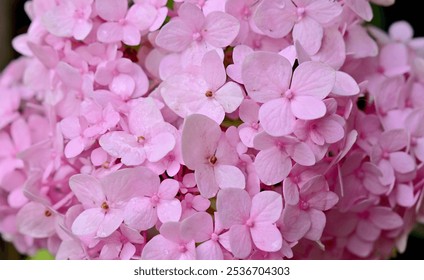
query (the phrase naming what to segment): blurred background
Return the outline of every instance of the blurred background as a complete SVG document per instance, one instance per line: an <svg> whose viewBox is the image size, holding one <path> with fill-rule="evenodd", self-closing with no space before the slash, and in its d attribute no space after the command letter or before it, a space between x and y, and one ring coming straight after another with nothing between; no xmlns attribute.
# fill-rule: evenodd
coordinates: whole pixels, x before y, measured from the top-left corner
<svg viewBox="0 0 424 280"><path fill-rule="evenodd" d="M0 71L14 58L19 56L13 49L11 45L11 40L16 36L20 34L25 33L29 25L30 21L24 11L24 4L27 0L0 0ZM397 0L394 6L378 9L379 15L377 20L384 30L387 30L391 23L401 20L406 20L412 25L415 31L415 37L419 37L424 36L424 19L420 8L411 6L410 1L405 1ZM394 256L394 259L424 259L424 226L419 226L409 237L407 249L405 253ZM12 245L5 242L0 238L0 259L26 259L27 257L20 254L14 249ZM42 252L40 258L45 258Z"/></svg>

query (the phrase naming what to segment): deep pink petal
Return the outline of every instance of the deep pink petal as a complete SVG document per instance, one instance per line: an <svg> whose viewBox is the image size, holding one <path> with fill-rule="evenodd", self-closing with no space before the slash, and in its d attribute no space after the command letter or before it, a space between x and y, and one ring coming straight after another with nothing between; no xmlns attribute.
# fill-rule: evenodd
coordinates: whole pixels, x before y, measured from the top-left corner
<svg viewBox="0 0 424 280"><path fill-rule="evenodd" d="M283 182L283 194L285 203L289 204L290 205L296 205L299 201L299 190L296 184L292 182L293 181L289 178L286 178Z"/></svg>
<svg viewBox="0 0 424 280"><path fill-rule="evenodd" d="M391 155L389 156L391 165L392 165L395 171L403 174L408 173L414 171L416 167L415 162L415 160L408 154L404 152L394 152L389 154Z"/></svg>
<svg viewBox="0 0 424 280"><path fill-rule="evenodd" d="M402 226L403 225L403 221L401 217L391 209L387 207L379 206L377 206L370 209L369 214L370 214L369 218L375 225L381 229L386 230L390 230L398 228Z"/></svg>
<svg viewBox="0 0 424 280"><path fill-rule="evenodd" d="M292 242L296 242L302 238L308 231L311 227L311 220L307 212L303 211L297 206L286 206L282 214L281 225L281 230L285 240Z"/></svg>
<svg viewBox="0 0 424 280"><path fill-rule="evenodd" d="M364 258L370 255L374 247L374 242L368 242L361 239L355 235L352 235L348 240L347 245L347 249L354 254L360 257Z"/></svg>
<svg viewBox="0 0 424 280"><path fill-rule="evenodd" d="M385 151L390 152L398 151L404 148L408 143L408 137L407 132L403 129L393 129L395 130L391 130L383 132L380 137L380 145Z"/></svg>
<svg viewBox="0 0 424 280"><path fill-rule="evenodd" d="M356 234L362 239L365 241L372 242L376 241L379 237L381 233L381 230L372 223L370 221L364 220L360 220L358 223L356 230Z"/></svg>
<svg viewBox="0 0 424 280"><path fill-rule="evenodd" d="M322 235L326 222L326 217L324 213L322 211L311 208L307 212L310 218L311 222L311 226L307 233L305 234L305 238L315 241L320 239Z"/></svg>

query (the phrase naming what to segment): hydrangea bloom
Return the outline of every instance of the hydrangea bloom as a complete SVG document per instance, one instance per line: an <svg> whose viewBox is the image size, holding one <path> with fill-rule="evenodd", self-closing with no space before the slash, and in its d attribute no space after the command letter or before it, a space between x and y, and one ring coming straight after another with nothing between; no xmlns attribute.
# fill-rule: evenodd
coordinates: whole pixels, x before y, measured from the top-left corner
<svg viewBox="0 0 424 280"><path fill-rule="evenodd" d="M23 254L32 254L45 247L58 259L364 259L389 258L394 248L401 253L405 249L407 237L416 222L424 222L424 131L421 123L424 116L424 46L422 38L414 38L412 27L406 22L394 23L387 32L363 24L373 16L370 4L391 5L394 0L209 0L133 0L36 0L28 1L27 11L32 21L27 33L14 38L13 45L22 56L10 64L0 76L0 234Z"/></svg>

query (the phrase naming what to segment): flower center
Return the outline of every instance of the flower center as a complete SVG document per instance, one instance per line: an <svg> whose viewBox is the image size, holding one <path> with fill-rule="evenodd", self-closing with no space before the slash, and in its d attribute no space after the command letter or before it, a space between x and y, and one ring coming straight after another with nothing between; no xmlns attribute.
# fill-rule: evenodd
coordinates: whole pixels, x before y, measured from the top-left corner
<svg viewBox="0 0 424 280"><path fill-rule="evenodd" d="M137 138L137 142L142 143L145 139L145 137L143 136L138 136Z"/></svg>
<svg viewBox="0 0 424 280"><path fill-rule="evenodd" d="M109 204L108 206L107 202L103 202L101 206L102 209L106 211L109 209Z"/></svg>
<svg viewBox="0 0 424 280"><path fill-rule="evenodd" d="M179 250L182 254L183 253L187 252L187 248L186 248L185 244L181 244L180 246L179 244Z"/></svg>
<svg viewBox="0 0 424 280"><path fill-rule="evenodd" d="M151 198L150 200L153 206L157 206L158 202L159 204L160 199L158 195L156 194L154 194Z"/></svg>
<svg viewBox="0 0 424 280"><path fill-rule="evenodd" d="M250 228L252 228L254 225L254 221L250 218L246 221L245 225Z"/></svg>
<svg viewBox="0 0 424 280"><path fill-rule="evenodd" d="M305 8L303 7L298 7L297 9L297 13L298 21L302 20L304 18L305 14Z"/></svg>
<svg viewBox="0 0 424 280"><path fill-rule="evenodd" d="M47 218L48 217L52 216L52 214L50 210L45 210L44 214Z"/></svg>
<svg viewBox="0 0 424 280"><path fill-rule="evenodd" d="M282 95L289 100L291 100L294 96L294 92L290 89L289 89Z"/></svg>
<svg viewBox="0 0 424 280"><path fill-rule="evenodd" d="M102 165L103 168L108 169L110 167L110 163L107 161L105 161Z"/></svg>
<svg viewBox="0 0 424 280"><path fill-rule="evenodd" d="M217 162L217 159L215 155L214 155L209 158L209 162L213 165Z"/></svg>
<svg viewBox="0 0 424 280"><path fill-rule="evenodd" d="M217 240L218 242L219 237L216 233L212 233L211 236L210 240L211 238L211 240L216 242Z"/></svg>
<svg viewBox="0 0 424 280"><path fill-rule="evenodd" d="M209 98L213 97L213 92L209 90L207 92L206 90L205 96Z"/></svg>
<svg viewBox="0 0 424 280"><path fill-rule="evenodd" d="M301 210L308 210L310 206L308 202L302 200L299 202L299 206Z"/></svg>

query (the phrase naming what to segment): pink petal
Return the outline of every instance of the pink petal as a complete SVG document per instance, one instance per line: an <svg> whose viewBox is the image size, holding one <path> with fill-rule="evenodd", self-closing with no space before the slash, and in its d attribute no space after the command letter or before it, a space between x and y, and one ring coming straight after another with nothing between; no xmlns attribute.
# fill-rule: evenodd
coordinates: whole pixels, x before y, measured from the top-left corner
<svg viewBox="0 0 424 280"><path fill-rule="evenodd" d="M414 34L413 33L413 29L410 24L406 21L399 21L395 22L390 26L388 31L390 36L394 41L405 42L406 42L412 39Z"/></svg>
<svg viewBox="0 0 424 280"><path fill-rule="evenodd" d="M261 250L267 252L275 252L281 249L282 245L282 237L280 232L275 225L266 223L256 223L250 230L252 237L253 243Z"/></svg>
<svg viewBox="0 0 424 280"><path fill-rule="evenodd" d="M343 127L340 123L335 120L328 118L326 118L326 119L320 122L319 125L318 129L321 135L325 138L325 142L330 144L335 143L342 139L344 137L345 133Z"/></svg>
<svg viewBox="0 0 424 280"><path fill-rule="evenodd" d="M307 212L300 210L298 206L286 206L282 214L282 224L281 229L285 240L292 242L296 242L302 238L308 231L311 227L311 221L309 216Z"/></svg>
<svg viewBox="0 0 424 280"><path fill-rule="evenodd" d="M254 101L249 99L244 99L240 105L239 109L239 113L240 119L244 121L246 123L253 123L258 121L258 117L259 111L260 106Z"/></svg>
<svg viewBox="0 0 424 280"><path fill-rule="evenodd" d="M221 58L216 51L212 50L214 51L210 51L204 55L202 60L201 67L202 75L205 80L208 84L210 90L215 91L225 83L226 79L226 74L222 59Z"/></svg>
<svg viewBox="0 0 424 280"><path fill-rule="evenodd" d="M161 199L174 199L177 194L179 190L180 186L178 181L171 179L166 179L162 181L159 187L158 195L159 195Z"/></svg>
<svg viewBox="0 0 424 280"><path fill-rule="evenodd" d="M326 107L324 103L321 99L311 96L296 96L290 103L291 107L290 107L293 114L296 117L303 120L311 120L320 118L324 116L326 112Z"/></svg>
<svg viewBox="0 0 424 280"><path fill-rule="evenodd" d="M123 29L122 40L126 45L133 46L137 46L139 45L141 40L141 36L140 32L136 26L132 24L126 24Z"/></svg>
<svg viewBox="0 0 424 280"><path fill-rule="evenodd" d="M292 205L296 205L299 201L299 190L296 184L292 182L293 181L289 178L286 178L283 183L283 192L284 200L287 204Z"/></svg>
<svg viewBox="0 0 424 280"><path fill-rule="evenodd" d="M123 33L124 29L123 28L119 23L111 22L105 22L98 27L97 32L97 38L100 42L105 43L113 43L121 41L123 38Z"/></svg>
<svg viewBox="0 0 424 280"><path fill-rule="evenodd" d="M398 184L395 189L396 199L397 203L402 206L405 207L411 207L415 204L416 200L416 198L414 195L414 189L412 185L402 184Z"/></svg>
<svg viewBox="0 0 424 280"><path fill-rule="evenodd" d="M99 207L106 199L104 194L102 188L100 181L96 178L92 176L83 174L78 174L71 177L69 181L69 185L72 191L80 202L87 208Z"/></svg>
<svg viewBox="0 0 424 280"><path fill-rule="evenodd" d="M347 249L354 254L360 257L364 258L370 255L370 254L373 249L374 242L370 242L364 241L356 236L357 235L352 235L348 240L347 245Z"/></svg>
<svg viewBox="0 0 424 280"><path fill-rule="evenodd" d="M332 90L332 93L340 96L350 96L358 94L360 91L359 87L357 83L351 76L344 72L339 71L335 71L335 82L334 86Z"/></svg>
<svg viewBox="0 0 424 280"><path fill-rule="evenodd" d="M134 134L138 136L143 136L146 132L148 130L163 122L163 117L153 98L147 97L148 98L139 99L135 106L131 110L129 116L129 125L130 131Z"/></svg>
<svg viewBox="0 0 424 280"><path fill-rule="evenodd" d="M120 203L128 201L134 197L149 195L158 191L159 185L159 177L149 169L145 167L136 167L134 168L128 168L122 169L103 177L100 179L105 194L108 200L113 202Z"/></svg>
<svg viewBox="0 0 424 280"><path fill-rule="evenodd" d="M393 210L387 207L377 206L372 208L369 212L370 214L369 218L375 225L381 229L386 230L392 230L400 227L403 225L403 221L401 217L396 213L392 211Z"/></svg>
<svg viewBox="0 0 424 280"><path fill-rule="evenodd" d="M276 222L280 217L283 206L282 201L282 197L279 193L272 191L262 191L254 196L252 200L252 207L250 211L250 218L254 220L255 223L267 223L271 224Z"/></svg>
<svg viewBox="0 0 424 280"><path fill-rule="evenodd" d="M117 21L124 18L127 12L128 7L128 3L126 1L116 0L96 0L95 3L95 7L98 15L102 18L107 21Z"/></svg>
<svg viewBox="0 0 424 280"><path fill-rule="evenodd" d="M94 235L97 231L105 219L105 215L104 210L100 208L94 208L88 209L81 213L74 221L72 225L72 232L77 235L81 236Z"/></svg>
<svg viewBox="0 0 424 280"><path fill-rule="evenodd" d="M186 3L182 4L178 11L178 16L182 19L188 24L194 28L192 29L201 28L205 23L205 17L202 10L196 5L192 3Z"/></svg>
<svg viewBox="0 0 424 280"><path fill-rule="evenodd" d="M314 208L318 210L324 211L328 210L332 208L336 205L339 200L339 197L334 192L328 191L323 191L319 193L318 193L308 200L309 205Z"/></svg>
<svg viewBox="0 0 424 280"><path fill-rule="evenodd" d="M185 219L181 224L181 234L184 240L193 240L198 243L203 242L209 239L211 234L213 231L213 223L212 218L209 213L203 212L197 212Z"/></svg>
<svg viewBox="0 0 424 280"><path fill-rule="evenodd" d="M242 90L240 86L237 84L233 82L228 82L217 91L215 93L215 98L218 102L223 108L226 113L231 113L235 111L240 105L244 99L244 95Z"/></svg>
<svg viewBox="0 0 424 280"><path fill-rule="evenodd" d="M229 233L229 239L230 243L231 251L236 258L244 259L245 258L251 253L252 249L252 241L249 229L247 226L243 225L234 225L230 228Z"/></svg>
<svg viewBox="0 0 424 280"><path fill-rule="evenodd" d="M336 2L322 1L309 1L306 8L309 16L314 19L320 23L327 23L341 14L343 10L341 5L340 4Z"/></svg>
<svg viewBox="0 0 424 280"><path fill-rule="evenodd" d="M261 151L256 156L254 164L260 180L267 185L273 185L280 182L286 178L290 172L292 167L292 163L290 159L287 154L281 151L277 148L273 148Z"/></svg>
<svg viewBox="0 0 424 280"><path fill-rule="evenodd" d="M244 189L246 184L246 180L243 174L240 170L240 169L234 166L228 165L217 164L214 168L214 173L216 181L218 185L221 189L228 188L235 188Z"/></svg>
<svg viewBox="0 0 424 280"><path fill-rule="evenodd" d="M99 226L97 230L96 236L99 237L105 237L109 236L116 230L117 230L122 223L124 219L124 211L120 209L109 209L104 216L104 220L102 222Z"/></svg>
<svg viewBox="0 0 424 280"><path fill-rule="evenodd" d="M147 230L151 228L156 224L158 217L156 210L151 203L149 198L144 197L142 198L134 198L130 200L126 206L124 216L124 223L130 227L139 231Z"/></svg>
<svg viewBox="0 0 424 280"><path fill-rule="evenodd" d="M215 196L217 193L219 189L218 183L217 183L213 167L209 163L201 165L198 165L195 171L195 175L197 186L201 195L206 198L210 198Z"/></svg>
<svg viewBox="0 0 424 280"><path fill-rule="evenodd" d="M225 47L231 44L238 34L240 27L239 21L235 18L227 13L215 11L207 15L204 28L204 37L206 42L217 48Z"/></svg>
<svg viewBox="0 0 424 280"><path fill-rule="evenodd" d="M147 158L150 162L156 162L165 157L168 153L174 149L176 142L175 137L170 133L164 132L166 133L161 133L157 135L150 139L149 143L144 146Z"/></svg>
<svg viewBox="0 0 424 280"><path fill-rule="evenodd" d="M311 208L307 212L310 218L311 222L311 227L307 233L305 234L305 238L315 241L320 239L326 223L326 217L325 215L322 211Z"/></svg>
<svg viewBox="0 0 424 280"><path fill-rule="evenodd" d="M141 259L146 260L177 260L182 258L187 259L195 259L194 242L191 244L186 244L188 250L187 250L185 254L181 253L180 248L180 244L171 241L167 239L161 235L157 235L150 240L143 249L141 256Z"/></svg>
<svg viewBox="0 0 424 280"><path fill-rule="evenodd" d="M350 1L346 1L346 4L358 15L363 19L367 21L369 21L373 18L373 14L371 6L369 2L362 0L348 0Z"/></svg>
<svg viewBox="0 0 424 280"><path fill-rule="evenodd" d="M290 62L286 59L277 54L266 52L254 52L246 57L243 63L242 70L242 79L248 93L251 98L258 102L264 103L273 99L280 97L282 92L284 92L288 89L292 71Z"/></svg>
<svg viewBox="0 0 424 280"><path fill-rule="evenodd" d="M336 78L336 71L328 66L324 64L319 62L310 61L300 64L296 69L293 75L291 86L292 91L296 94L296 97L300 95L314 96L314 97L322 99L326 97L334 87Z"/></svg>
<svg viewBox="0 0 424 280"><path fill-rule="evenodd" d="M217 242L210 240L203 243L196 247L196 251L197 259L202 260L223 260L224 258L223 253L221 247Z"/></svg>
<svg viewBox="0 0 424 280"><path fill-rule="evenodd" d="M167 200L161 201L161 202L157 207L157 215L160 221L163 223L171 221L179 221L182 211L181 202L177 199L173 199L171 200Z"/></svg>
<svg viewBox="0 0 424 280"><path fill-rule="evenodd" d="M392 77L406 73L411 69L408 62L408 50L406 46L402 43L391 43L393 44L388 44L382 47L380 51L379 57L380 63L384 70L384 74L389 77Z"/></svg>
<svg viewBox="0 0 424 280"><path fill-rule="evenodd" d="M55 234L56 230L55 228L56 224L56 215L49 209L45 206L39 203L35 202L30 202L22 207L17 214L16 218L16 222L19 233L27 235L28 237L37 238L46 238L51 236ZM51 214L46 216L47 211Z"/></svg>
<svg viewBox="0 0 424 280"><path fill-rule="evenodd" d="M321 47L321 43L323 38L323 32L324 34L323 27L317 22L309 17L304 17L302 20L294 25L292 34L294 40L299 42L306 51L311 55L316 54L320 47Z"/></svg>
<svg viewBox="0 0 424 280"><path fill-rule="evenodd" d="M134 93L135 87L135 82L133 78L129 75L124 74L120 74L116 76L115 76L112 81L109 85L109 89L113 92L120 96L124 100L129 98Z"/></svg>
<svg viewBox="0 0 424 280"><path fill-rule="evenodd" d="M31 143L30 130L30 128L26 122L21 118L20 118L15 121L12 124L10 128L10 133L11 135L16 148L19 150L17 151L22 151L30 147Z"/></svg>
<svg viewBox="0 0 424 280"><path fill-rule="evenodd" d="M192 37L193 33L190 27L185 22L178 18L175 18L162 27L156 39L156 44L162 48L167 49L165 50L176 52L180 52L186 49L193 41Z"/></svg>
<svg viewBox="0 0 424 280"><path fill-rule="evenodd" d="M219 139L221 135L221 130L218 124L206 116L198 114L194 114L187 117L185 120L182 132L182 154L185 165L192 170L197 169L198 166L204 164L208 157L214 155L217 148Z"/></svg>
<svg viewBox="0 0 424 280"><path fill-rule="evenodd" d="M286 149L286 150L289 155L295 162L304 166L311 166L315 164L316 160L315 161L315 156L313 152L309 146L305 143L300 142L292 145L289 145Z"/></svg>
<svg viewBox="0 0 424 280"><path fill-rule="evenodd" d="M293 132L295 123L295 118L292 112L291 103L286 99L282 98L278 98L270 101L262 105L259 111L259 119L265 131L269 134L273 136L280 136L287 135Z"/></svg>
<svg viewBox="0 0 424 280"><path fill-rule="evenodd" d="M83 152L85 148L85 146L84 139L81 137L76 137L67 143L65 147L64 152L66 158L73 158L77 156Z"/></svg>
<svg viewBox="0 0 424 280"><path fill-rule="evenodd" d="M100 137L99 142L100 146L110 155L117 158L121 158L122 163L129 166L142 164L146 160L146 155L144 149L139 147L139 144L135 136L123 131L114 131L105 134Z"/></svg>
<svg viewBox="0 0 424 280"><path fill-rule="evenodd" d="M408 140L408 136L405 130L401 129L397 129L393 130L386 131L380 135L380 144L382 148L388 152L392 152L401 150L402 149L407 146Z"/></svg>
<svg viewBox="0 0 424 280"><path fill-rule="evenodd" d="M417 137L423 137L424 135L424 122L421 121L424 119L424 110L422 109L419 109L412 111L408 116L404 124L406 129L414 136Z"/></svg>
<svg viewBox="0 0 424 280"><path fill-rule="evenodd" d="M414 171L416 167L415 162L415 161L411 156L404 152L394 152L389 154L391 155L389 156L391 165L392 165L395 171L403 174L408 173Z"/></svg>
<svg viewBox="0 0 424 280"><path fill-rule="evenodd" d="M379 237L381 233L381 229L380 229L370 222L366 220L360 220L358 223L356 230L356 234L362 239L365 241L372 242L376 241Z"/></svg>
<svg viewBox="0 0 424 280"><path fill-rule="evenodd" d="M224 189L219 191L216 204L217 206L218 216L223 228L229 228L235 224L244 224L247 220L249 218L251 205L251 200L249 195L246 191L238 189Z"/></svg>
<svg viewBox="0 0 424 280"><path fill-rule="evenodd" d="M275 38L281 38L285 36L292 30L293 26L296 21L296 8L291 1L277 0L265 0L260 2L253 16L254 22L260 30L270 37Z"/></svg>

